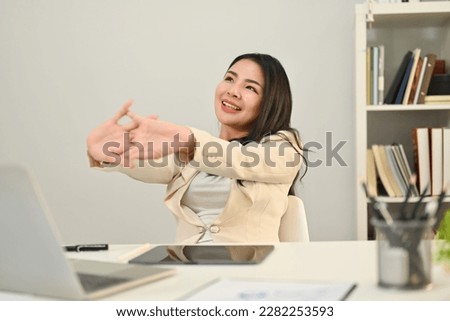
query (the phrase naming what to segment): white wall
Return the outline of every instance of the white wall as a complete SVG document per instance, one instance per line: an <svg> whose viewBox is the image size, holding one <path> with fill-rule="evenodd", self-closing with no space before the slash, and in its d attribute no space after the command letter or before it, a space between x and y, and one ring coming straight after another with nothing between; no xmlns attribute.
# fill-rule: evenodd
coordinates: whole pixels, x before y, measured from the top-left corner
<svg viewBox="0 0 450 321"><path fill-rule="evenodd" d="M110 242L114 243L145 242L163 243L172 241L175 221L163 204L164 186L144 184L115 173L105 174L89 168L85 150L85 138L91 129L111 116L129 98L135 98L134 111L144 114L158 114L163 119L196 127L217 133L218 126L213 111L213 96L215 87L233 58L241 53L260 52L272 54L282 62L290 77L294 98L293 125L299 129L305 142L317 142L325 147L309 157L314 161L323 160L323 165L310 169L299 191L305 202L312 240L346 240L355 238L354 187L354 3L363 1L315 0L231 0L225 1L187 0L48 0L44 1L2 0L0 4L0 163L20 161L32 169L39 180L65 242ZM327 167L325 149L327 132L332 133L331 149L341 141L347 141L339 153L349 166L341 166L335 160Z"/></svg>

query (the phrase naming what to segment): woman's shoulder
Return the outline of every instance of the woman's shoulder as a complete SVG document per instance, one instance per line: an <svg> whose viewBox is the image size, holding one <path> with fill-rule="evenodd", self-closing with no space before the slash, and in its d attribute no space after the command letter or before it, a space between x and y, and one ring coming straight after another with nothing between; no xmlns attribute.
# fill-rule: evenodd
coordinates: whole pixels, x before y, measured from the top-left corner
<svg viewBox="0 0 450 321"><path fill-rule="evenodd" d="M265 145L263 144L270 142L275 142L278 144L283 144L285 143L290 145L296 152L301 154L303 153L302 149L303 147L302 143L298 134L294 129L294 131L286 130L281 130L279 131L274 133L266 136L261 140L261 144Z"/></svg>
<svg viewBox="0 0 450 321"><path fill-rule="evenodd" d="M281 130L274 133L265 136L261 141L261 143L263 143L269 141L287 141L296 145L300 145L300 139L297 133L287 130Z"/></svg>

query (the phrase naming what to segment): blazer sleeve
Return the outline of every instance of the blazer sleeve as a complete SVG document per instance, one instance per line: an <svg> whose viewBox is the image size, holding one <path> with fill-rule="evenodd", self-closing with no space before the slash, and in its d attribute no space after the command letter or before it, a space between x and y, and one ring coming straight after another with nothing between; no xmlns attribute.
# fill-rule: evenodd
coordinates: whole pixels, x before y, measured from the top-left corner
<svg viewBox="0 0 450 321"><path fill-rule="evenodd" d="M132 168L126 168L120 165L114 165L102 164L96 161L89 155L90 166L105 172L119 172L125 174L134 179L148 183L156 183L167 184L181 171L180 164L176 155L172 154L159 159L149 160L136 160L134 163Z"/></svg>
<svg viewBox="0 0 450 321"><path fill-rule="evenodd" d="M201 171L216 175L224 176L230 178L271 183L292 183L301 166L302 160L300 147L296 144L292 133L285 131L279 132L266 138L260 143L251 143L244 145L237 142L229 142L213 136L206 132L194 128L190 128L195 138L195 149L193 158L189 164Z"/></svg>

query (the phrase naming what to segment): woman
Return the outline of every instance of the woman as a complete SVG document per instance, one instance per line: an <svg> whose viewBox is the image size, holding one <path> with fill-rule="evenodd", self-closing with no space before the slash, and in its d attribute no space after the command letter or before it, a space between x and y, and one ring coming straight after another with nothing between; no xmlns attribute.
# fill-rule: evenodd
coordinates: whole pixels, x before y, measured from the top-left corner
<svg viewBox="0 0 450 321"><path fill-rule="evenodd" d="M303 158L301 146L297 131L290 127L292 100L288 78L282 66L277 59L265 54L246 54L238 57L231 63L222 81L218 84L215 94L215 113L221 125L218 138L200 130L159 120L155 117L142 117L129 110L132 102L125 104L116 116L94 130L89 136L87 142L91 165L111 171L119 171L144 182L167 184L166 204L177 219L176 243L229 242L249 243L262 242L278 242L280 221L287 208L288 195L294 193L293 185L298 177ZM126 125L119 125L118 121L127 114L133 122Z"/></svg>

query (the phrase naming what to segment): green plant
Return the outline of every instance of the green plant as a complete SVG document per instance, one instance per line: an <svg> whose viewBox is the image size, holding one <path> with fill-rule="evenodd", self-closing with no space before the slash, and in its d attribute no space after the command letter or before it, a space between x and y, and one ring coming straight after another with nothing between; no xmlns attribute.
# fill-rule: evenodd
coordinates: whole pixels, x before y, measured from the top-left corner
<svg viewBox="0 0 450 321"><path fill-rule="evenodd" d="M445 214L439 226L437 233L436 238L444 241L441 243L439 243L436 259L441 262L446 262L444 263L450 264L450 209Z"/></svg>

